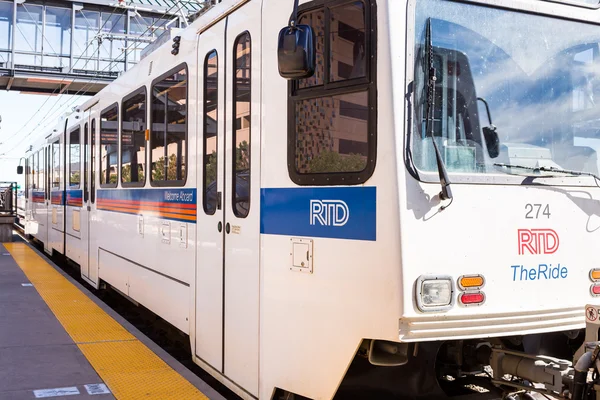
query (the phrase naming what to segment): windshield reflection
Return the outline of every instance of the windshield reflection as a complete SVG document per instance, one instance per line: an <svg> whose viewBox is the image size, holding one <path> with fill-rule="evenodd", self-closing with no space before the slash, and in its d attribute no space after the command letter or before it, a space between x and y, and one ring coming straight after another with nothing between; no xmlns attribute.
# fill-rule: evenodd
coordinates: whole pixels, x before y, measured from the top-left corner
<svg viewBox="0 0 600 400"><path fill-rule="evenodd" d="M600 148L600 97L595 95L600 91L600 28L593 25L461 3L431 0L417 1L416 19L415 102L415 126L411 143L414 164L421 170L437 171L431 138L426 138L424 106L427 79L424 61L425 52L424 33L427 19L431 17L432 39L436 77L434 120L434 134L449 172L484 173L507 172L493 164L506 164L574 170L598 174L597 152ZM490 123L485 107L487 101L500 143L499 152L489 152L483 132Z"/></svg>

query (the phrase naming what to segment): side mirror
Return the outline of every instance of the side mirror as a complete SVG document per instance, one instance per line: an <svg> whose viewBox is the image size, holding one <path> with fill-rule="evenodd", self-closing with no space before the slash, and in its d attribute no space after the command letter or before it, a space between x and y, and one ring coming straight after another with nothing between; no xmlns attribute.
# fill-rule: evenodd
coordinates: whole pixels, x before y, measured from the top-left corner
<svg viewBox="0 0 600 400"><path fill-rule="evenodd" d="M278 62L279 72L282 77L286 79L294 79L307 78L313 76L316 68L315 39L312 27L308 25L296 25L286 27L281 30L279 34L278 45Z"/></svg>
<svg viewBox="0 0 600 400"><path fill-rule="evenodd" d="M17 174L21 175L22 173L23 175L23 166L20 166L20 164L17 168Z"/></svg>
<svg viewBox="0 0 600 400"><path fill-rule="evenodd" d="M499 148L500 146L498 133L496 131L496 126L493 125L490 111L489 106L486 100L482 98L477 98L477 100L482 102L485 106L489 123L490 125L482 128L484 139L487 149L488 153L491 158L497 158L499 155Z"/></svg>
<svg viewBox="0 0 600 400"><path fill-rule="evenodd" d="M484 141L485 140L488 153L491 158L498 158L500 150L500 145L498 133L496 132L496 128L493 124L489 126L483 128Z"/></svg>

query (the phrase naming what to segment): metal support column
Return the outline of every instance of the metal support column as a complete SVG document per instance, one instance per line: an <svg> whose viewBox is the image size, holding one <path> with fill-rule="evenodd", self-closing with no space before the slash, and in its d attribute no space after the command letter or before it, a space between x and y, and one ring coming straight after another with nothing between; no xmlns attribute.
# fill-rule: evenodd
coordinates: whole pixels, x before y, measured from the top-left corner
<svg viewBox="0 0 600 400"><path fill-rule="evenodd" d="M11 66L12 74L14 77L15 65L15 53L16 35L17 13L17 8L18 0L13 0L13 14L12 35L11 57Z"/></svg>
<svg viewBox="0 0 600 400"><path fill-rule="evenodd" d="M44 66L44 43L45 39L46 17L46 12L47 8L44 4L41 8L42 15L41 18L42 27L41 31L42 35L40 39L41 41L41 50L40 63L40 67ZM36 45L34 42L34 47L35 49ZM36 23L36 28L37 26L37 21Z"/></svg>
<svg viewBox="0 0 600 400"><path fill-rule="evenodd" d="M74 44L75 28L76 8L76 4L72 2L71 7L71 26L70 45L70 49L69 70L68 68L69 73L71 73L74 67L74 61L73 63L74 55L73 57L74 51Z"/></svg>
<svg viewBox="0 0 600 400"><path fill-rule="evenodd" d="M128 9L124 15L126 15L125 28L125 34L127 37L130 33L131 23L131 19L132 11ZM129 41L125 40L124 42L125 46L125 50L124 59L125 62L124 67L124 71L128 71L128 55Z"/></svg>

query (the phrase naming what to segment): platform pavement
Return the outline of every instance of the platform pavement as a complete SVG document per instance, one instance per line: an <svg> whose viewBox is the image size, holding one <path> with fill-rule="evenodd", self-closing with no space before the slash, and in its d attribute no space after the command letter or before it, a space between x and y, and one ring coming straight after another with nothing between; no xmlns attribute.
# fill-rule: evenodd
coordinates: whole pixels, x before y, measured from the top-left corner
<svg viewBox="0 0 600 400"><path fill-rule="evenodd" d="M224 399L221 395L159 347L79 284L46 259L42 259L39 253L24 243L0 245L0 400L15 400L41 398L58 399L113 399L118 392L118 399L149 398L179 399L176 389L172 396L165 396L165 391L152 391L152 384L161 385L160 377L169 377L171 385L176 381L186 388L186 398ZM122 341L125 346L135 345L135 351L129 351L125 348L124 355L107 362L106 355L101 354L110 342L75 342L76 333L65 331L70 327L63 317L60 321L56 315L64 305L55 302L48 304L48 294L54 290L49 281L58 282L76 295L80 292L87 297L106 314L105 318L111 318L133 337ZM132 357L139 351L152 363L161 364L153 370L136 374L131 372L139 360L127 359L127 352ZM36 269L25 274L7 249L14 253L18 250L28 253L19 255L20 264L28 257L37 263ZM127 395L127 379L131 380L131 386L147 385L145 389L138 388ZM43 296L38 292L43 286L45 291ZM37 279L39 289L31 283ZM121 372L111 374L112 367ZM109 392L104 394L90 394L88 388L92 393ZM94 363L100 374L93 368ZM58 301L65 297L61 294ZM76 302L82 303L81 298Z"/></svg>

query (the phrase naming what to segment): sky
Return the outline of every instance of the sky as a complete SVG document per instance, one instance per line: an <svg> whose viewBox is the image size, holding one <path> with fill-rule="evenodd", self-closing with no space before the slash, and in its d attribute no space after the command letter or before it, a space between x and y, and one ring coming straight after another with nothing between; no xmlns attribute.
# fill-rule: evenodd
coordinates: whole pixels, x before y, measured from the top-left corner
<svg viewBox="0 0 600 400"><path fill-rule="evenodd" d="M32 94L13 91L0 91L0 115L2 119L0 123L0 181L6 182L17 181L24 189L24 175L17 175L16 170L20 160L22 166L25 162L19 158L29 156L26 152L30 145L46 135L50 129L54 127L61 115L72 107L81 104L89 97L68 95L52 96L41 94Z"/></svg>

